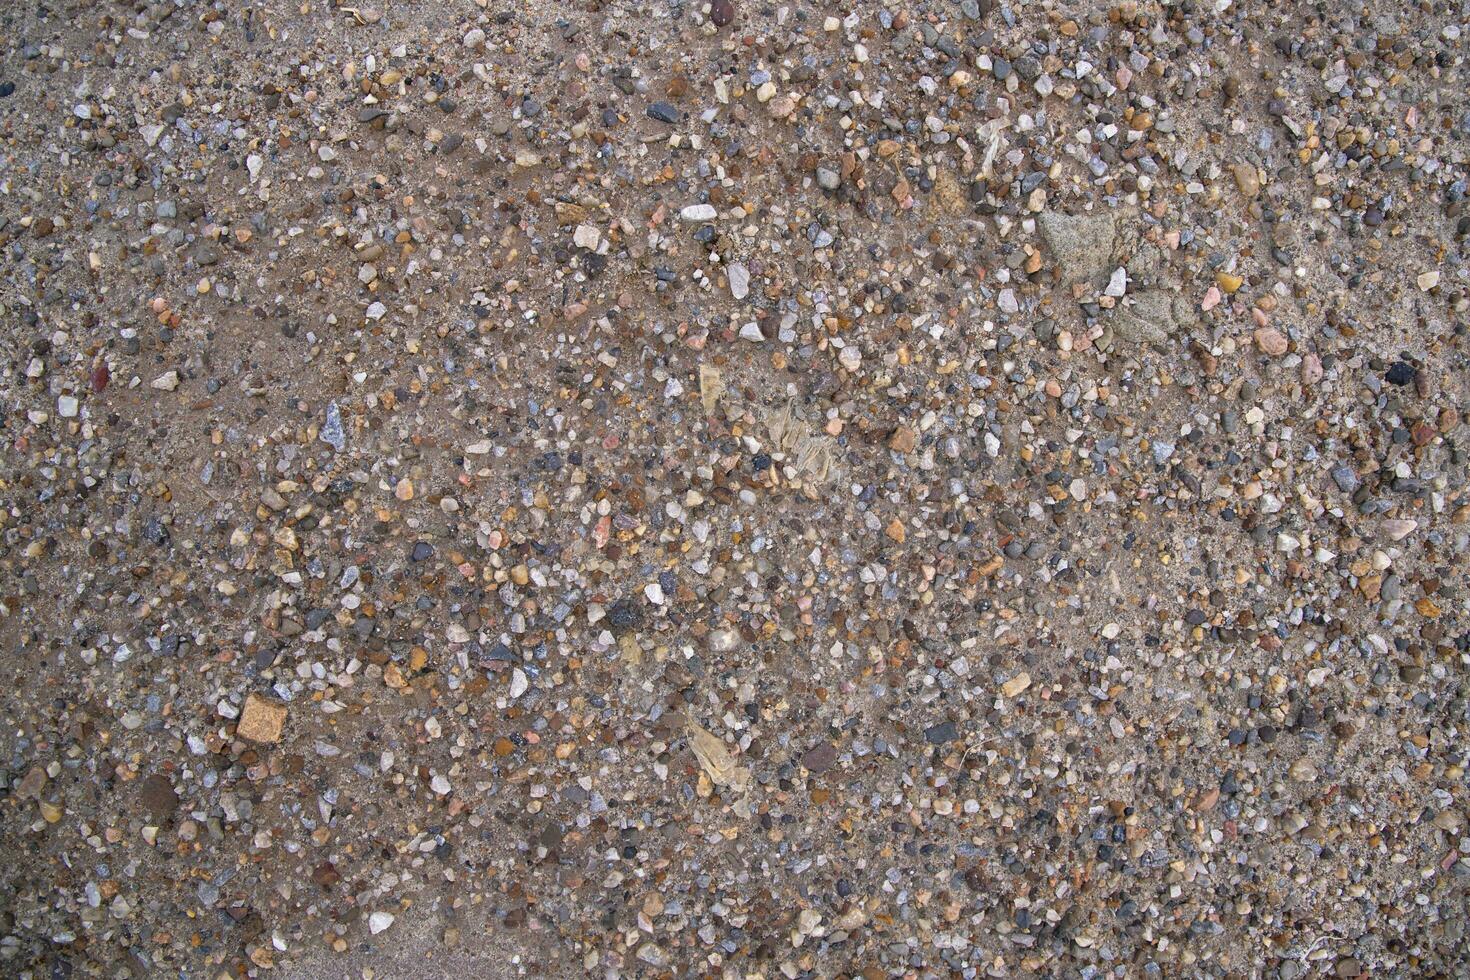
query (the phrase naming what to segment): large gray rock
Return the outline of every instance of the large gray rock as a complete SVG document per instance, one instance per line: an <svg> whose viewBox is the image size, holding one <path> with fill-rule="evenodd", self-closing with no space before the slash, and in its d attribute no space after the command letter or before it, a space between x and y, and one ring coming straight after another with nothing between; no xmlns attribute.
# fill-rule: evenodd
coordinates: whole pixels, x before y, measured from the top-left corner
<svg viewBox="0 0 1470 980"><path fill-rule="evenodd" d="M1193 324L1195 317L1189 302L1177 294L1155 289L1136 295L1132 304L1119 309L1112 321L1114 334L1118 339L1137 344L1162 344L1178 331Z"/></svg>
<svg viewBox="0 0 1470 980"><path fill-rule="evenodd" d="M1063 279L1068 284L1081 281L1096 286L1104 285L1113 267L1117 226L1115 212L1103 210L1069 216L1058 212L1043 212L1037 216L1037 225L1048 248L1061 269Z"/></svg>

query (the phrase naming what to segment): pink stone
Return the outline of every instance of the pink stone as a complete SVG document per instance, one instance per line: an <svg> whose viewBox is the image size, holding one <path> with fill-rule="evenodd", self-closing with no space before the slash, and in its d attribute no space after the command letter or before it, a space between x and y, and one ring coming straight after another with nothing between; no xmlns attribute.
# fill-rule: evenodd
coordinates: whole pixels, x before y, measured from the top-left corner
<svg viewBox="0 0 1470 980"><path fill-rule="evenodd" d="M1286 353L1288 346L1287 338L1277 329L1270 327L1259 327L1254 334L1255 342L1261 351L1271 356L1276 357Z"/></svg>

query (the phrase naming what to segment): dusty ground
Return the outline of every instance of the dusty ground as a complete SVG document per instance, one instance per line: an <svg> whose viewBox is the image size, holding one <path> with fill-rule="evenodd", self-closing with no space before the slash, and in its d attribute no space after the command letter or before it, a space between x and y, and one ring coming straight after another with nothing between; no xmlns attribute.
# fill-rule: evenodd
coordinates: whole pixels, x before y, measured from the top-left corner
<svg viewBox="0 0 1470 980"><path fill-rule="evenodd" d="M7 976L1465 976L1467 965L1467 458L1470 122L1463 5L1199 3L655 4L340 6L270 3L17 4L0 8L0 292L5 454L0 465L0 845L0 974Z"/></svg>

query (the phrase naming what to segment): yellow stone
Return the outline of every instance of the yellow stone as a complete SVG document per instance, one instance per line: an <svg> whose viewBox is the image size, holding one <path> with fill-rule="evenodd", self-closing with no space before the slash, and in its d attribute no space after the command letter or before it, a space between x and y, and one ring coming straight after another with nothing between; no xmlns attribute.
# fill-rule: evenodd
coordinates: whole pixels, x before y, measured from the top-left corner
<svg viewBox="0 0 1470 980"><path fill-rule="evenodd" d="M1234 166L1233 173L1236 183L1241 193L1248 198L1254 198L1260 192L1260 182L1258 172L1252 164L1241 163Z"/></svg>
<svg viewBox="0 0 1470 980"><path fill-rule="evenodd" d="M1003 694L1007 697L1014 697L1025 691L1031 685L1031 679L1028 673L1024 672L1018 674L1003 684L1001 689Z"/></svg>
<svg viewBox="0 0 1470 980"><path fill-rule="evenodd" d="M279 741L287 715L286 705L273 702L259 695L251 694L247 699L237 727L237 733L240 737L261 743L273 743Z"/></svg>

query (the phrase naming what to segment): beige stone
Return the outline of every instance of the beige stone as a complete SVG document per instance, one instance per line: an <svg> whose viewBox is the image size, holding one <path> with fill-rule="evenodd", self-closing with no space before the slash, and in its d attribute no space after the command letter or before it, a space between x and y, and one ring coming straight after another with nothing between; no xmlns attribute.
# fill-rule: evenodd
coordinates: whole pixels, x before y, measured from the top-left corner
<svg viewBox="0 0 1470 980"><path fill-rule="evenodd" d="M247 699L236 731L240 737L261 743L273 743L280 740L287 714L287 709L285 705L268 700L258 695L252 694Z"/></svg>
<svg viewBox="0 0 1470 980"><path fill-rule="evenodd" d="M1014 697L1028 689L1031 683L1031 679L1028 673L1022 672L1013 677L1002 685L1002 693L1007 697Z"/></svg>

